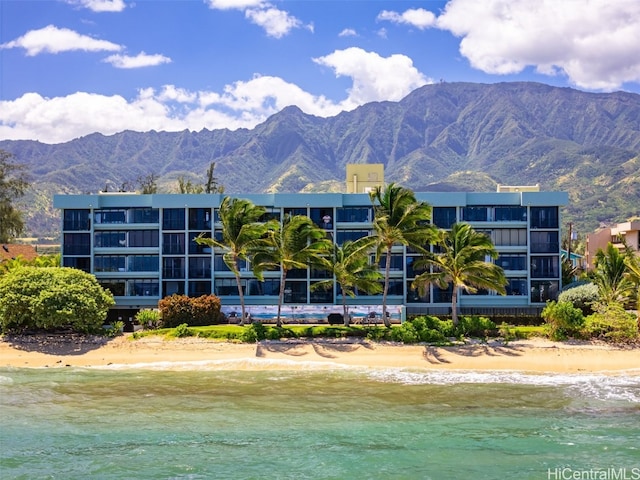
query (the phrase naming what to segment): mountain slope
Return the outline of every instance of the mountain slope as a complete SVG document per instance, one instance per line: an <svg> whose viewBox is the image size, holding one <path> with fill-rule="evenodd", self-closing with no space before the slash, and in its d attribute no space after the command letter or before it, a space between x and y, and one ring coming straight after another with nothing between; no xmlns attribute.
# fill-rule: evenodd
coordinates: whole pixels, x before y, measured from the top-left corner
<svg viewBox="0 0 640 480"><path fill-rule="evenodd" d="M229 193L322 191L343 183L347 163L384 163L386 179L417 190L492 190L498 184L540 184L543 190L567 190L572 202L564 214L584 232L592 230L602 222L621 221L640 213L640 95L621 92L597 94L533 83L474 84L470 83L442 83L419 88L398 102L374 102L327 119L308 115L296 107L287 107L253 129L140 133L127 131L111 136L94 134L55 146L29 141L0 141L0 149L14 153L18 161L29 165L36 190L41 185L50 191L96 191L110 185L112 189L150 173L159 174L165 182L183 173L203 176L209 163L216 162L216 174ZM41 208L30 212L29 228L39 233L50 214Z"/></svg>

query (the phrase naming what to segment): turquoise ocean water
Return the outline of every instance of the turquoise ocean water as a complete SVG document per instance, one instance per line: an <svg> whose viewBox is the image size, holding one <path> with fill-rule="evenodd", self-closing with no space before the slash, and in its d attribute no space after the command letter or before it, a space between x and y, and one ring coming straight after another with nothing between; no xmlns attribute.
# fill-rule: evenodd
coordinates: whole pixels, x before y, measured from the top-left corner
<svg viewBox="0 0 640 480"><path fill-rule="evenodd" d="M595 478L640 480L640 371L621 376L585 375L537 375L497 372L430 372L426 370L333 368L306 365L302 370L279 369L276 362L267 370L254 371L236 370L228 363L173 365L173 369L117 367L104 368L0 369L0 479L462 479L536 479Z"/></svg>

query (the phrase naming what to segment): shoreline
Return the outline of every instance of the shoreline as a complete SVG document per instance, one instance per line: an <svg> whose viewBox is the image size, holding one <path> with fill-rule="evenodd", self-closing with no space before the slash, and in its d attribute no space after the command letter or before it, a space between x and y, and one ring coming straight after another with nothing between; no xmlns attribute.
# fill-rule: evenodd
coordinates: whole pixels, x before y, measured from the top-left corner
<svg viewBox="0 0 640 480"><path fill-rule="evenodd" d="M203 365L215 365L234 370L300 370L308 367L310 363L328 367L412 368L436 371L458 370L580 374L593 373L612 375L640 375L640 347L624 348L601 343L585 342L554 342L540 338L512 341L506 344L495 340L485 343L474 342L463 345L447 346L409 345L371 342L359 339L264 341L253 344L222 342L204 339L191 338L165 340L161 337L149 337L133 340L127 335L109 339L98 337L47 335L37 335L30 337L11 337L0 339L0 367L25 368L102 367L128 366L134 368L197 368Z"/></svg>

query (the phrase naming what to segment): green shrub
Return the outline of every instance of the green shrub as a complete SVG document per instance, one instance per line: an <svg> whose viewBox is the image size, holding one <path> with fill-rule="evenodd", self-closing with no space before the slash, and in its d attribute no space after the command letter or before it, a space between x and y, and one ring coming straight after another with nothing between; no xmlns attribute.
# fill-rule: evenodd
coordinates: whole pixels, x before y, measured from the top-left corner
<svg viewBox="0 0 640 480"><path fill-rule="evenodd" d="M479 337L484 338L495 333L497 328L496 324L488 318L473 315L475 316L462 316L459 318L459 322L455 330L455 336L472 337Z"/></svg>
<svg viewBox="0 0 640 480"><path fill-rule="evenodd" d="M256 322L244 327L244 330L240 336L241 341L248 343L252 343L258 341L265 340L267 337L267 329L262 323Z"/></svg>
<svg viewBox="0 0 640 480"><path fill-rule="evenodd" d="M109 308L115 304L112 294L100 286L94 276L75 268L53 267L48 268L25 267L12 270L0 278L0 328L1 332L20 331L31 329L45 330L70 329L79 333L101 332Z"/></svg>
<svg viewBox="0 0 640 480"><path fill-rule="evenodd" d="M174 335L175 337L179 338L188 337L193 335L193 332L189 329L187 324L185 323L179 325L175 328Z"/></svg>
<svg viewBox="0 0 640 480"><path fill-rule="evenodd" d="M202 326L222 323L223 317L221 313L221 303L219 298L214 295L204 295L197 297L191 298L192 314L192 319L189 325L196 326Z"/></svg>
<svg viewBox="0 0 640 480"><path fill-rule="evenodd" d="M137 312L135 317L137 322L146 329L156 329L162 327L162 321L159 310L155 309L142 309Z"/></svg>
<svg viewBox="0 0 640 480"><path fill-rule="evenodd" d="M159 301L158 306L161 313L163 326L166 327L175 327L183 323L193 326L200 326L220 323L222 316L220 309L220 299L214 295L208 295L192 298L185 295L175 294L164 298Z"/></svg>
<svg viewBox="0 0 640 480"><path fill-rule="evenodd" d="M580 335L580 331L584 323L584 317L581 310L575 307L569 302L558 302L552 301L547 303L546 307L542 310L542 316L545 320L547 325L547 331L550 338L554 340L563 340L571 336Z"/></svg>
<svg viewBox="0 0 640 480"><path fill-rule="evenodd" d="M110 325L109 327L106 331L106 335L109 337L114 337L119 336L123 334L124 325L124 321L117 321Z"/></svg>
<svg viewBox="0 0 640 480"><path fill-rule="evenodd" d="M637 340L639 336L638 327L635 314L627 313L620 304L609 304L600 311L586 317L583 330L583 334L589 338L596 338L617 343L629 342Z"/></svg>
<svg viewBox="0 0 640 480"><path fill-rule="evenodd" d="M598 301L599 297L598 287L592 283L585 283L587 284L582 284L563 291L558 295L558 302L570 302L575 307L580 309L583 313L583 315L588 315L594 312L593 307L594 303Z"/></svg>

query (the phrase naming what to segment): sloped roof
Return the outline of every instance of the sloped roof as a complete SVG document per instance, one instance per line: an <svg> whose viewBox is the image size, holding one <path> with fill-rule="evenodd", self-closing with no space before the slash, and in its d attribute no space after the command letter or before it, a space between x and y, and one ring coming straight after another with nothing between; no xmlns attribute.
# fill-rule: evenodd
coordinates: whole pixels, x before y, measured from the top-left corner
<svg viewBox="0 0 640 480"><path fill-rule="evenodd" d="M22 256L26 260L30 261L39 256L36 250L32 245L12 244L0 244L0 262L13 259Z"/></svg>

